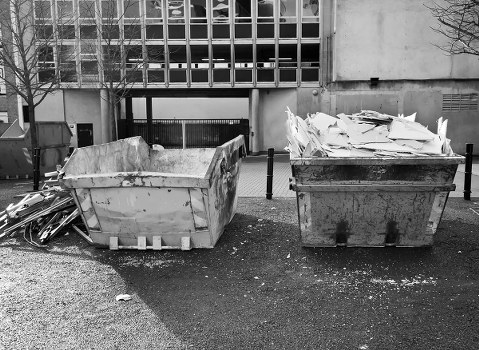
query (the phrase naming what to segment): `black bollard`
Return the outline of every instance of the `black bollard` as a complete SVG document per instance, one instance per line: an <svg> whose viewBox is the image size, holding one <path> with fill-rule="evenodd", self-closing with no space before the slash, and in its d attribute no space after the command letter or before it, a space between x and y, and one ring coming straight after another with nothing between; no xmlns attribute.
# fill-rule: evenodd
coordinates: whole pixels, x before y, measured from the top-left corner
<svg viewBox="0 0 479 350"><path fill-rule="evenodd" d="M33 172L33 183L34 181L33 187L33 191L38 191L39 189L40 175L40 148L35 148L33 154L33 163L34 167Z"/></svg>
<svg viewBox="0 0 479 350"><path fill-rule="evenodd" d="M466 143L466 153L465 168L464 193L464 199L466 200L470 200L471 196L471 183L472 171L473 149L473 144L468 143L467 145Z"/></svg>
<svg viewBox="0 0 479 350"><path fill-rule="evenodd" d="M266 198L270 200L272 199L273 175L274 152L274 148L269 148L268 150L267 163L267 181Z"/></svg>

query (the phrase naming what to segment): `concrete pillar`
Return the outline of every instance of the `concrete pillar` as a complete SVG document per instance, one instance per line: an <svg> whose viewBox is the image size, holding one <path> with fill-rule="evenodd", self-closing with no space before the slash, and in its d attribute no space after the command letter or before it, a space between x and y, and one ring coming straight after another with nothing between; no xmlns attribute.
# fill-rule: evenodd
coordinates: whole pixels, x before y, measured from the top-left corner
<svg viewBox="0 0 479 350"><path fill-rule="evenodd" d="M251 118L251 154L256 155L260 152L259 137L259 89L252 89L250 93Z"/></svg>
<svg viewBox="0 0 479 350"><path fill-rule="evenodd" d="M105 89L100 89L100 115L101 133L102 137L101 138L101 143L111 142L111 125L110 121L109 112L108 91Z"/></svg>

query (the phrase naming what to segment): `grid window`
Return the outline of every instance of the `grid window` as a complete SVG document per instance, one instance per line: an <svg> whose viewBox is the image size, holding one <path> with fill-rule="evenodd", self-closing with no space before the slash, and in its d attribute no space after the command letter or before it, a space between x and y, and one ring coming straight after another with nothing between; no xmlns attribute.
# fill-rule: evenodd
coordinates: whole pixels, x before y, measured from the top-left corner
<svg viewBox="0 0 479 350"><path fill-rule="evenodd" d="M96 39L97 37L97 27L94 25L84 25L80 26L80 38L83 39Z"/></svg>
<svg viewBox="0 0 479 350"><path fill-rule="evenodd" d="M145 0L145 12L146 18L162 19L162 0Z"/></svg>
<svg viewBox="0 0 479 350"><path fill-rule="evenodd" d="M123 2L124 10L123 12L124 18L138 19L140 16L139 4L139 0L124 0Z"/></svg>
<svg viewBox="0 0 479 350"><path fill-rule="evenodd" d="M231 45L213 45L213 81L219 83L230 83L231 56Z"/></svg>
<svg viewBox="0 0 479 350"><path fill-rule="evenodd" d="M169 65L170 83L186 83L187 62L186 51L186 45L168 45L169 57Z"/></svg>
<svg viewBox="0 0 479 350"><path fill-rule="evenodd" d="M274 23L273 25L274 20L274 16L276 8L276 1L272 0L258 0L257 3L257 36L259 39L264 38L275 38Z"/></svg>
<svg viewBox="0 0 479 350"><path fill-rule="evenodd" d="M49 46L40 46L38 52L38 57L37 55L38 61L39 71L38 76L40 81L44 82L53 79L55 76L55 66L54 51L53 47Z"/></svg>
<svg viewBox="0 0 479 350"><path fill-rule="evenodd" d="M57 26L58 34L60 39L75 39L75 26L73 25L59 25Z"/></svg>
<svg viewBox="0 0 479 350"><path fill-rule="evenodd" d="M301 49L301 81L306 82L314 82L319 81L320 55L320 44L302 44Z"/></svg>
<svg viewBox="0 0 479 350"><path fill-rule="evenodd" d="M34 10L35 14L35 18L40 19L50 19L51 17L51 4L49 0L45 1L44 1L39 0L35 1L35 8Z"/></svg>
<svg viewBox="0 0 479 350"><path fill-rule="evenodd" d="M164 45L149 45L145 48L147 49L147 56L148 64L147 69L148 83L157 83L165 81L165 75L164 70L165 66Z"/></svg>
<svg viewBox="0 0 479 350"><path fill-rule="evenodd" d="M101 15L103 19L114 19L118 18L117 0L102 0L101 3Z"/></svg>
<svg viewBox="0 0 479 350"><path fill-rule="evenodd" d="M120 46L112 45L104 45L103 48L102 67L102 71L105 81L109 82L116 81L121 81L121 63L122 59L121 50Z"/></svg>
<svg viewBox="0 0 479 350"><path fill-rule="evenodd" d="M234 48L235 56L235 83L252 83L253 79L253 66L254 68L253 59L253 49L252 45L247 45L235 44Z"/></svg>
<svg viewBox="0 0 479 350"><path fill-rule="evenodd" d="M131 24L133 25L124 25L124 34L125 40L136 39L141 39L141 25L135 25Z"/></svg>
<svg viewBox="0 0 479 350"><path fill-rule="evenodd" d="M98 61L94 60L83 60L80 65L81 71L82 80L85 82L94 82L98 81Z"/></svg>
<svg viewBox="0 0 479 350"><path fill-rule="evenodd" d="M272 44L258 44L257 47L257 82L274 82L275 55L275 46Z"/></svg>
<svg viewBox="0 0 479 350"><path fill-rule="evenodd" d="M236 0L235 5L235 38L248 38L248 39L252 38L252 24L251 0Z"/></svg>
<svg viewBox="0 0 479 350"><path fill-rule="evenodd" d="M212 34L213 38L218 39L230 39L229 10L229 0L212 0L212 19L213 23L212 28Z"/></svg>
<svg viewBox="0 0 479 350"><path fill-rule="evenodd" d="M280 33L279 38L297 38L297 17L296 12L297 0L284 0L280 2L280 24L279 29Z"/></svg>
<svg viewBox="0 0 479 350"><path fill-rule="evenodd" d="M208 45L193 45L190 47L191 57L191 79L192 83L208 83L209 54Z"/></svg>
<svg viewBox="0 0 479 350"><path fill-rule="evenodd" d="M96 10L95 1L89 0L80 0L78 4L79 8L80 18L91 18L89 19L95 18L96 14Z"/></svg>
<svg viewBox="0 0 479 350"><path fill-rule="evenodd" d="M319 0L303 0L302 13L302 38L319 38L320 34L319 27Z"/></svg>
<svg viewBox="0 0 479 350"><path fill-rule="evenodd" d="M168 0L168 23L184 23L185 21L185 16L184 9L185 5L184 0Z"/></svg>
<svg viewBox="0 0 479 350"><path fill-rule="evenodd" d="M60 76L61 82L77 82L76 65L76 61L75 46L71 45L64 45L60 47L59 62L59 66Z"/></svg>
<svg viewBox="0 0 479 350"><path fill-rule="evenodd" d="M53 38L53 26L51 25L43 25L35 27L37 38L42 39L48 39Z"/></svg>
<svg viewBox="0 0 479 350"><path fill-rule="evenodd" d="M73 16L73 1L64 0L63 1L57 2L57 15L59 19L71 19L71 16Z"/></svg>
<svg viewBox="0 0 479 350"><path fill-rule="evenodd" d="M102 39L108 41L112 39L119 39L120 35L119 28L118 24L114 23L116 24L106 25L102 25Z"/></svg>
<svg viewBox="0 0 479 350"><path fill-rule="evenodd" d="M285 45L283 44L279 46L279 58L278 56L279 74L280 82L293 82L297 81L296 75L297 69L297 44L291 45Z"/></svg>
<svg viewBox="0 0 479 350"><path fill-rule="evenodd" d="M126 60L126 80L129 82L143 82L143 74L142 69L144 65L142 50L142 45L124 45L124 53Z"/></svg>
<svg viewBox="0 0 479 350"><path fill-rule="evenodd" d="M190 13L190 39L208 39L207 16L207 12L206 7L207 5L206 0L191 0Z"/></svg>
<svg viewBox="0 0 479 350"><path fill-rule="evenodd" d="M146 39L161 40L163 39L163 25L146 25L145 32L146 30Z"/></svg>

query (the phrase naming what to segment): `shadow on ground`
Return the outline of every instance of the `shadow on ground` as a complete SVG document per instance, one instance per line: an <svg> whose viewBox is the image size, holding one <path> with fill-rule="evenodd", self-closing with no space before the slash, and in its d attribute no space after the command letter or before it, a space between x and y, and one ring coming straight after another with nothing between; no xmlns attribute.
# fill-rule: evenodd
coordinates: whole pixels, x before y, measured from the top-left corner
<svg viewBox="0 0 479 350"><path fill-rule="evenodd" d="M237 214L214 249L183 252L140 253L136 252L97 252L94 258L113 267L127 284L148 306L169 329L186 343L196 348L223 349L296 349L397 348L422 349L433 344L435 349L459 346L463 349L474 348L477 343L478 319L478 298L477 290L479 247L476 231L477 219L461 203L452 200L438 235L434 249L338 249L300 248L295 200L277 200L247 199L240 202Z"/></svg>

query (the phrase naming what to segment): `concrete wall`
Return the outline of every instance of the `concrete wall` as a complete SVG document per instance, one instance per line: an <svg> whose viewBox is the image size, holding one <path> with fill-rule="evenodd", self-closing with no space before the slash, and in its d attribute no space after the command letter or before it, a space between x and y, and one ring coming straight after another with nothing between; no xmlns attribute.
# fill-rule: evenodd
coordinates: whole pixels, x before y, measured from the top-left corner
<svg viewBox="0 0 479 350"><path fill-rule="evenodd" d="M36 121L65 121L64 112L65 108L64 103L64 94L62 90L60 90L48 95L35 109L35 117Z"/></svg>
<svg viewBox="0 0 479 350"><path fill-rule="evenodd" d="M334 39L333 80L368 80L372 77L377 77L382 80L401 79L418 79L479 78L479 62L476 56L467 55L449 56L434 45L440 45L445 43L445 38L434 32L430 27L437 27L437 23L426 6L432 4L432 0L419 1L415 0L364 0L360 1L342 0L337 0L337 7L335 13L335 32Z"/></svg>
<svg viewBox="0 0 479 350"><path fill-rule="evenodd" d="M72 89L70 90L64 90L65 112L65 121L68 123L93 123L93 138L94 144L102 144L101 118L100 120L101 107L100 94L98 90L88 90ZM75 134L72 138L72 147L77 147L77 138Z"/></svg>
<svg viewBox="0 0 479 350"><path fill-rule="evenodd" d="M364 109L374 110L392 115L417 113L416 120L429 128L432 132L437 132L437 121L441 116L449 120L447 137L451 140L452 147L455 152L461 154L465 154L465 143L479 144L479 112L477 108L454 111L443 110L443 94L462 94L479 93L479 80L464 81L442 80L440 81L392 81L380 83L375 89L371 88L367 82L346 82L333 84L332 88L329 92L331 104L329 110L325 107L323 112L335 115L342 113L350 114L358 112Z"/></svg>

